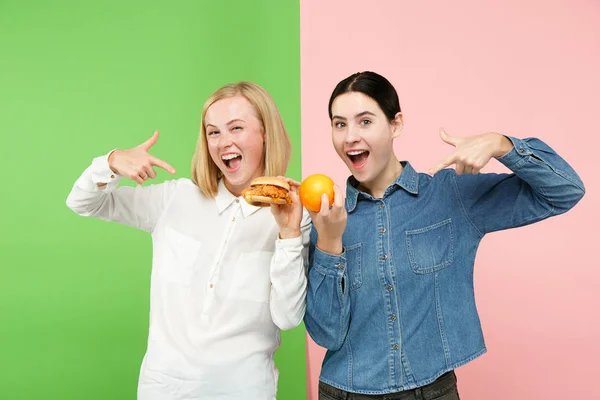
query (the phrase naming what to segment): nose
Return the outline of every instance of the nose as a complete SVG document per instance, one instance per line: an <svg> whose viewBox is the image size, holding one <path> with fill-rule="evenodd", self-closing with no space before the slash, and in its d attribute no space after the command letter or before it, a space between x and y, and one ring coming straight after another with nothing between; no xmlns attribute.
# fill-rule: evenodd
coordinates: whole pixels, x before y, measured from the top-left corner
<svg viewBox="0 0 600 400"><path fill-rule="evenodd" d="M224 148L232 147L233 141L232 135L228 132L224 132L220 134L219 141L219 147Z"/></svg>
<svg viewBox="0 0 600 400"><path fill-rule="evenodd" d="M354 126L348 126L348 129L346 130L345 141L348 144L359 142L361 138L359 132L358 127Z"/></svg>

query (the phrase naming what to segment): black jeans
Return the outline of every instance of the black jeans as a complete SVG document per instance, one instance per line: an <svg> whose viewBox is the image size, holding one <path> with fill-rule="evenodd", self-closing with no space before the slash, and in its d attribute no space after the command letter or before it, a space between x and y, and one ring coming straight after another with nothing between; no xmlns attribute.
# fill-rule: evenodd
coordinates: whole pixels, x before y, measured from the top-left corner
<svg viewBox="0 0 600 400"><path fill-rule="evenodd" d="M434 382L424 386L415 389L394 393L382 395L367 395L347 392L333 387L322 382L319 382L319 400L460 400L457 388L457 380L454 371L450 371L441 376Z"/></svg>

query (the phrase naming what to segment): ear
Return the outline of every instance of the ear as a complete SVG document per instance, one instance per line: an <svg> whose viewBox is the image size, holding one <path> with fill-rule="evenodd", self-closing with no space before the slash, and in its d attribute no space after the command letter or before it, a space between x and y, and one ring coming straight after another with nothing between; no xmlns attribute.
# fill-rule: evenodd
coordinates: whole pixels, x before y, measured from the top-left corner
<svg viewBox="0 0 600 400"><path fill-rule="evenodd" d="M403 117L401 112L398 112L395 116L393 120L391 122L393 128L393 134L392 138L396 138L399 137L402 132L403 128Z"/></svg>
<svg viewBox="0 0 600 400"><path fill-rule="evenodd" d="M261 124L260 129L262 135L263 143L263 150L266 149L267 138L266 131L266 130L263 124Z"/></svg>

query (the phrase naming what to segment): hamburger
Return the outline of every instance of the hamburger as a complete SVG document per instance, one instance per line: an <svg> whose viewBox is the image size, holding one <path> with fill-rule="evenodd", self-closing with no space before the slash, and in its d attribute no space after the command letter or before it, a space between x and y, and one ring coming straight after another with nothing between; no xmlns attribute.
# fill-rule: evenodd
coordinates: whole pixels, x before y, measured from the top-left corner
<svg viewBox="0 0 600 400"><path fill-rule="evenodd" d="M250 186L242 191L242 195L246 201L253 206L266 207L272 204L277 204L282 205L286 204L291 205L292 202L289 193L290 187L288 183L283 180L273 177L264 176L256 178L251 181Z"/></svg>

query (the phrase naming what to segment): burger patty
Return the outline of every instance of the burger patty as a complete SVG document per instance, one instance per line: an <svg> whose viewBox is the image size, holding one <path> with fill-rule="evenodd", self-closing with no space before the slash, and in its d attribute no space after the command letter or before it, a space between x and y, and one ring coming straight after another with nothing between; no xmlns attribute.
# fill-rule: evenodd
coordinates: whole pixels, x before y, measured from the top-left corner
<svg viewBox="0 0 600 400"><path fill-rule="evenodd" d="M259 196L263 196L273 198L282 198L286 200L288 204L291 204L291 200L289 196L289 192L285 189L272 185L257 185L243 190L242 195L245 196L250 191L252 195Z"/></svg>

